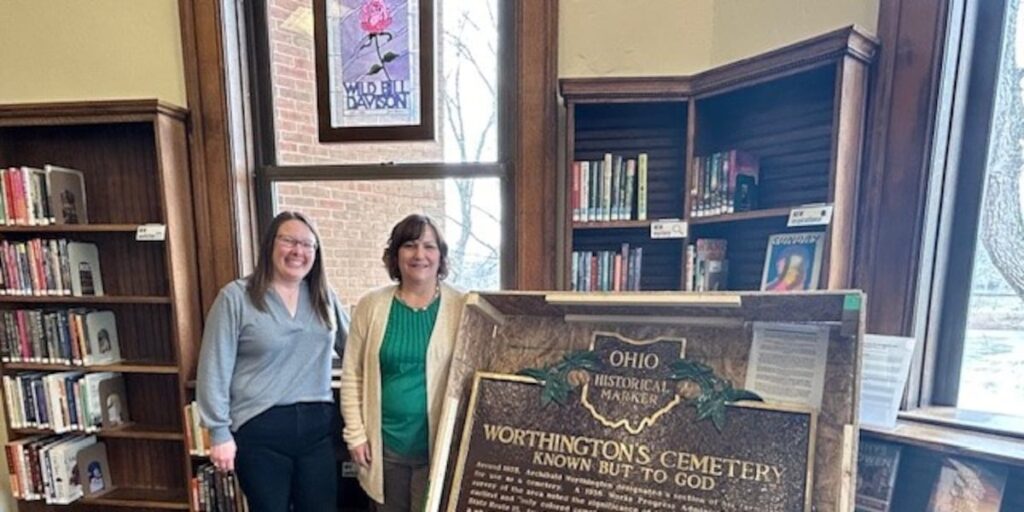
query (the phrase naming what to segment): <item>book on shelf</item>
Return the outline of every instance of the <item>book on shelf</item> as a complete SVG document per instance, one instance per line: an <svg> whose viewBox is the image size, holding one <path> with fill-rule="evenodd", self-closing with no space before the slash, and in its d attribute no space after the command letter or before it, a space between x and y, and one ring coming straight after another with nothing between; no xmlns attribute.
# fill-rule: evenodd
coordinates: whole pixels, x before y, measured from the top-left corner
<svg viewBox="0 0 1024 512"><path fill-rule="evenodd" d="M930 498L928 510L937 511L978 512L1000 512L1004 491L1007 484L1008 472L1006 467L958 457L950 456L944 458Z"/></svg>
<svg viewBox="0 0 1024 512"><path fill-rule="evenodd" d="M103 283L98 248L96 244L79 242L68 242L68 259L71 272L71 295L76 296L100 296L104 295Z"/></svg>
<svg viewBox="0 0 1024 512"><path fill-rule="evenodd" d="M43 501L48 504L68 504L82 497L84 493L80 474L78 468L78 457L82 450L97 443L96 436L79 434L65 435L48 435L44 434L27 437L10 442L5 447L12 493L16 498L27 501Z"/></svg>
<svg viewBox="0 0 1024 512"><path fill-rule="evenodd" d="M86 446L79 451L77 457L78 473L84 497L93 497L106 493L113 489L113 481L109 467L106 444L102 442L97 443Z"/></svg>
<svg viewBox="0 0 1024 512"><path fill-rule="evenodd" d="M201 512L248 512L248 506L234 472L217 471L212 463L202 463L196 468L195 475L190 482L190 499L193 510Z"/></svg>
<svg viewBox="0 0 1024 512"><path fill-rule="evenodd" d="M601 251L573 251L572 256L572 268L571 289L575 291L639 291L641 282L643 247L632 247L627 243L623 243L618 251L605 250Z"/></svg>
<svg viewBox="0 0 1024 512"><path fill-rule="evenodd" d="M208 456L211 443L210 431L202 425L197 403L193 401L185 406L184 410L185 414L186 442L189 448L189 454L196 456Z"/></svg>
<svg viewBox="0 0 1024 512"><path fill-rule="evenodd" d="M25 362L82 366L116 363L121 360L120 347L116 324L116 317L112 311L83 308L66 309L20 309L0 311L0 356L4 362Z"/></svg>
<svg viewBox="0 0 1024 512"><path fill-rule="evenodd" d="M122 361L115 314L111 311L103 310L101 311L89 311L84 313L85 338L87 342L82 357L84 365L92 365L111 364Z"/></svg>
<svg viewBox="0 0 1024 512"><path fill-rule="evenodd" d="M891 512L891 506L902 449L902 445L866 439L861 441L859 448L858 469L855 502L855 512Z"/></svg>
<svg viewBox="0 0 1024 512"><path fill-rule="evenodd" d="M88 373L77 371L58 372L24 372L3 376L4 396L9 426L16 429L27 428L47 429L59 434L70 432L95 432L103 428L117 426L129 420L123 376L119 373L106 372Z"/></svg>
<svg viewBox="0 0 1024 512"><path fill-rule="evenodd" d="M46 165L46 187L49 194L49 202L48 206L52 221L57 224L88 224L86 192L83 173L79 170L52 165Z"/></svg>
<svg viewBox="0 0 1024 512"><path fill-rule="evenodd" d="M692 277L692 281L685 283L685 290L702 292L727 290L728 279L727 240L703 238L697 239L692 249L688 247L686 253L688 259L692 257L692 262L688 261L685 266L694 269L688 273L688 278Z"/></svg>
<svg viewBox="0 0 1024 512"><path fill-rule="evenodd" d="M818 289L825 236L823 232L773 234L769 237L763 269L761 291L794 291Z"/></svg>
<svg viewBox="0 0 1024 512"><path fill-rule="evenodd" d="M755 208L757 203L756 195L759 172L759 161L754 155L740 150L733 149L727 151L714 153L710 155L695 157L689 192L690 217L703 217L727 214Z"/></svg>
<svg viewBox="0 0 1024 512"><path fill-rule="evenodd" d="M97 392L101 414L102 425L104 428L120 426L130 422L129 414L127 404L127 396L125 384L123 377L119 373L116 376L102 380L98 383Z"/></svg>
<svg viewBox="0 0 1024 512"><path fill-rule="evenodd" d="M83 173L77 170L48 164L42 169L27 166L11 167L0 170L0 223L5 225L30 226L87 223L85 186Z"/></svg>
<svg viewBox="0 0 1024 512"><path fill-rule="evenodd" d="M0 295L11 295L41 296L48 295L71 295L70 257L68 240L62 239L44 239L34 238L24 241L0 240Z"/></svg>
<svg viewBox="0 0 1024 512"><path fill-rule="evenodd" d="M628 158L610 153L605 153L602 159L589 161L582 160L573 162L571 167L570 206L573 222L592 222L634 220L646 220L646 189L647 155L643 152L636 158Z"/></svg>

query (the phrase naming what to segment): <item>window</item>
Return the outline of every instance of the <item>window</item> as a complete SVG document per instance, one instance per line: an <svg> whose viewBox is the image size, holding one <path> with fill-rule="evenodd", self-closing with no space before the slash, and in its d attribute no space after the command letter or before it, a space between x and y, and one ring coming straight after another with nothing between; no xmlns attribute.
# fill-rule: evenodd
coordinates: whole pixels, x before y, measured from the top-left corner
<svg viewBox="0 0 1024 512"><path fill-rule="evenodd" d="M366 291L387 284L389 279L382 263L382 255L391 227L409 213L410 209L425 213L438 221L449 248L449 276L445 281L465 290L491 290L499 288L501 241L500 181L494 178L450 179L428 180L371 180L297 181L277 182L274 189L275 213L284 210L301 210L317 220L323 247L322 252L329 280L344 304L352 305Z"/></svg>
<svg viewBox="0 0 1024 512"><path fill-rule="evenodd" d="M964 55L957 67L958 75L951 98L952 124L948 158L941 195L937 238L940 242L936 260L935 303L929 308L932 327L928 338L937 340L931 404L1004 414L1024 416L1024 173L1024 15L1019 0L1005 2L978 2L966 10Z"/></svg>
<svg viewBox="0 0 1024 512"><path fill-rule="evenodd" d="M323 233L326 265L331 282L346 303L353 303L364 291L389 281L380 259L391 225L411 212L428 213L440 223L450 247L451 271L449 281L465 289L498 289L502 273L502 239L506 229L508 151L504 149L509 132L504 115L510 83L498 64L507 50L510 0L438 0L435 4L436 141L325 144L318 142L312 0L267 0L247 4L255 34L256 57L253 72L257 126L257 152L261 226L282 209L297 209L310 214ZM329 19L338 15L340 1L327 0Z"/></svg>

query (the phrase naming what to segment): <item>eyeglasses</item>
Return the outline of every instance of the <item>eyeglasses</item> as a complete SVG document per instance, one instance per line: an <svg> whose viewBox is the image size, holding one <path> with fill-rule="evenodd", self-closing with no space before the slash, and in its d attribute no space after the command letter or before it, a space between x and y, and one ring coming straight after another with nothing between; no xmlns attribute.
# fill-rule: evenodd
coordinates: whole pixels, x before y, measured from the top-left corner
<svg viewBox="0 0 1024 512"><path fill-rule="evenodd" d="M317 243L314 241L299 240L285 235L280 235L275 237L283 246L289 249L292 249L298 246L307 251L312 251L317 248Z"/></svg>

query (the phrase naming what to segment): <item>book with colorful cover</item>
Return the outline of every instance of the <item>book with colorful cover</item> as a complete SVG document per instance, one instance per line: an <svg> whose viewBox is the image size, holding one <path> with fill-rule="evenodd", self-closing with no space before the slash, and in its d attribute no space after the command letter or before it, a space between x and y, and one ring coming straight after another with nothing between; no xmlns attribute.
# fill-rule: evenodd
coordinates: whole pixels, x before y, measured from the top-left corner
<svg viewBox="0 0 1024 512"><path fill-rule="evenodd" d="M813 290L818 288L824 242L824 232L810 232L806 233L788 233L771 235L768 242L762 278L761 291L790 291Z"/></svg>

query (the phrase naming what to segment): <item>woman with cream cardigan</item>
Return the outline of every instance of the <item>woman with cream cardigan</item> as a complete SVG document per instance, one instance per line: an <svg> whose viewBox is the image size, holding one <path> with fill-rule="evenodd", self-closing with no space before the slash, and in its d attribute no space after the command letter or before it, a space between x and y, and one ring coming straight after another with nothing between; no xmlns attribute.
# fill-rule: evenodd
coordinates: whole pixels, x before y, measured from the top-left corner
<svg viewBox="0 0 1024 512"><path fill-rule="evenodd" d="M435 223L426 215L410 215L393 227L383 259L390 277L398 283L372 291L360 299L354 311L341 376L341 408L345 423L343 434L353 460L359 467L359 482L381 512L421 510L424 504L430 455L444 394L457 329L465 299L464 294L442 283L447 274L447 246Z"/></svg>

